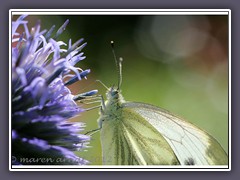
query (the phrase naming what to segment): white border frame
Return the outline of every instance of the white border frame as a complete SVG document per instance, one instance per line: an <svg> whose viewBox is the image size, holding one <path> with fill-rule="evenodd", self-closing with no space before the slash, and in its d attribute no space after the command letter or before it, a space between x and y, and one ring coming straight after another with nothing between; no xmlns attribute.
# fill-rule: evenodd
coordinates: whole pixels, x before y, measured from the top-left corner
<svg viewBox="0 0 240 180"><path fill-rule="evenodd" d="M228 20L229 24L228 29L229 34L228 38L229 52L228 56L229 58L229 65L228 74L229 80L228 95L228 126L229 124L228 130L229 134L228 145L229 166L149 166L151 165L145 166L94 166L89 165L85 166L67 165L68 166L63 165L59 166L60 165L41 166L37 165L31 166L26 165L22 166L11 165L11 158L12 160L11 151L11 91L9 97L9 170L12 171L231 171L231 10L229 9L10 9L9 12L9 81L12 79L11 68L12 67L11 58L12 53L11 50L11 33L12 25L11 21L12 15L20 15L24 14L35 15L228 15ZM11 90L11 82L9 82L9 91Z"/></svg>

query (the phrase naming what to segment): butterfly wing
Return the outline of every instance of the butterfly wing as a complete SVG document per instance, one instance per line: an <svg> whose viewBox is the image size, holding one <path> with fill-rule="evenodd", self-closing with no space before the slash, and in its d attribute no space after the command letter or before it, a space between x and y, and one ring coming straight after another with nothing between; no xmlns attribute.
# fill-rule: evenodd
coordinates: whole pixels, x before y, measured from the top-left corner
<svg viewBox="0 0 240 180"><path fill-rule="evenodd" d="M129 145L121 132L120 124L115 122L118 119L112 118L108 120L109 117L99 117L105 122L103 122L101 126L102 126L100 133L102 150L102 163L105 165L123 165L131 164L133 165L138 163L136 161L133 156L132 158L131 151L129 148Z"/></svg>
<svg viewBox="0 0 240 180"><path fill-rule="evenodd" d="M120 108L116 111L109 113L110 115L104 117L100 117L105 120L102 124L101 134L101 138L103 158L103 164L108 165L157 165L161 164L166 165L180 164L173 150L162 135L147 121L140 115L135 112L132 108L124 108Z"/></svg>
<svg viewBox="0 0 240 180"><path fill-rule="evenodd" d="M123 122L125 130L123 130L122 135L130 142L131 137L138 138L144 138L139 142L136 138L135 142L139 144L139 148L145 150L146 149L149 151L146 153L153 153L154 157L158 155L155 151L158 147L166 146L164 143L158 142L157 143L158 139L164 139L172 149L178 160L182 165L228 165L228 159L227 155L219 143L211 136L190 123L182 120L178 117L172 114L157 107L151 105L140 103L123 103L123 117L125 112L130 112L137 116L136 118L124 118ZM149 136L150 130L155 130L161 135L157 135L153 138L156 142L156 146L149 147L149 139L143 136ZM139 126L141 133L142 137L139 135L135 136L134 132ZM143 141L146 141L145 145L148 146L144 149L144 145L139 143ZM137 127L134 126L137 121L138 123ZM142 119L138 121L139 115ZM140 126L139 123L143 123L143 126ZM168 149L169 153L171 151ZM144 127L147 126L147 129Z"/></svg>

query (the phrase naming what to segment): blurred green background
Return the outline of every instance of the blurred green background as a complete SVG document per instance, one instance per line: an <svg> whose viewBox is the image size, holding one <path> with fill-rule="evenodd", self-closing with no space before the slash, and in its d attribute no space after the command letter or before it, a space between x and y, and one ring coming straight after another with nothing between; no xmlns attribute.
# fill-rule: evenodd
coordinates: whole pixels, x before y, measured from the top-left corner
<svg viewBox="0 0 240 180"><path fill-rule="evenodd" d="M217 139L228 153L228 16L167 16L107 15L101 15L57 16L51 16L28 16L29 23L41 19L42 29L48 29L54 24L59 28L67 18L70 20L65 32L58 38L67 43L69 38L74 42L80 38L84 38L88 44L83 50L87 58L78 64L82 69L91 69L88 79L80 82L70 87L74 94L76 94L94 89L98 89L100 94L105 94L106 90L101 84L95 82L95 80L100 80L109 87L117 83L117 73L113 56L110 44L111 39L115 42L115 50L117 57L123 57L123 74L122 93L126 101L133 101L149 103L166 109L182 117L188 121L193 123L210 134ZM96 133L92 138L88 148L83 152L77 152L78 155L85 158L90 161L92 165L101 164L101 149L99 133ZM86 123L86 127L84 132L97 128L98 108L81 114L79 117L73 119L73 121L81 121ZM93 107L93 105L84 107Z"/></svg>

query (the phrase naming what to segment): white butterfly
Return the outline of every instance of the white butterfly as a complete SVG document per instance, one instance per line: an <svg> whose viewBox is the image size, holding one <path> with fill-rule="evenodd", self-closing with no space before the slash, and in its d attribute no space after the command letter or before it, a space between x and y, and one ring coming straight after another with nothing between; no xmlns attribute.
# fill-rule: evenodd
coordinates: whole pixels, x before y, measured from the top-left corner
<svg viewBox="0 0 240 180"><path fill-rule="evenodd" d="M103 159L103 164L108 165L228 165L228 156L221 146L214 138L204 131L174 115L169 112L157 107L148 104L132 102L126 102L123 98L120 91L121 77L121 59L118 63L119 75L119 82L117 88L113 87L107 90L107 102L102 101L102 107L100 113L99 123L101 136L102 153Z"/></svg>

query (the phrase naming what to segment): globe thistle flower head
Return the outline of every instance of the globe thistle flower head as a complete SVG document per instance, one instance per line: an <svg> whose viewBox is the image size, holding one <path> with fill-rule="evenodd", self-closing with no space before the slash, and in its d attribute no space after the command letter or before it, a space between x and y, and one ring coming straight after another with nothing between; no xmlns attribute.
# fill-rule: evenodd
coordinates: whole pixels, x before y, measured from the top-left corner
<svg viewBox="0 0 240 180"><path fill-rule="evenodd" d="M79 151L86 147L86 144L89 140L89 136L83 135L78 133L84 129L84 123L69 122L68 119L74 117L85 110L77 105L73 95L67 86L86 77L90 73L90 69L84 70L74 66L80 61L86 58L81 51L85 47L86 43L82 44L83 39L78 40L74 45L69 39L68 45L61 41L57 40L65 28L68 23L68 19L58 30L53 37L54 26L48 31L44 30L40 31L40 22L37 22L35 26L29 32L26 19L26 15L21 15L16 21L12 22L12 124L12 148L13 164L26 164L30 165L39 164L86 164L87 161L75 155L73 151ZM20 26L24 26L24 33L19 34L17 31ZM90 96L98 92L94 90L84 94Z"/></svg>

